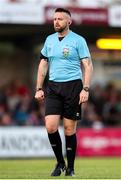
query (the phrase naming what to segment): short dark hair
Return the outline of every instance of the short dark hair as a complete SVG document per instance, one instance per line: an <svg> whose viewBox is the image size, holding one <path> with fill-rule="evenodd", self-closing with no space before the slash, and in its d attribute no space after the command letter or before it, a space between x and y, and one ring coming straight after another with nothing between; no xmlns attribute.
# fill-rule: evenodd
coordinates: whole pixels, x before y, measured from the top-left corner
<svg viewBox="0 0 121 180"><path fill-rule="evenodd" d="M70 11L64 8L58 8L54 11L57 12L64 12L67 13L71 18L71 14Z"/></svg>

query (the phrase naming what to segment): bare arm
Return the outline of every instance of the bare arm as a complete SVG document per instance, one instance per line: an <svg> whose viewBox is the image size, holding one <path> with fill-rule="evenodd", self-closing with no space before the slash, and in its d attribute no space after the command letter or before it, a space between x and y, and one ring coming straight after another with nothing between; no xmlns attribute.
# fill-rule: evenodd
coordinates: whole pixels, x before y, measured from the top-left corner
<svg viewBox="0 0 121 180"><path fill-rule="evenodd" d="M93 67L91 59L87 58L86 58L81 61L83 72L83 87L90 87L91 80L93 69Z"/></svg>
<svg viewBox="0 0 121 180"><path fill-rule="evenodd" d="M44 87L43 86L44 80L46 76L48 68L48 62L46 60L42 59L39 64L37 76L37 80L36 89Z"/></svg>
<svg viewBox="0 0 121 180"><path fill-rule="evenodd" d="M93 67L91 59L86 58L82 60L81 63L83 75L83 88L86 87L88 87L89 89L91 81L91 80L93 69ZM80 93L80 102L78 103L82 103L87 101L89 97L89 91L85 91L84 88Z"/></svg>
<svg viewBox="0 0 121 180"><path fill-rule="evenodd" d="M48 67L48 62L46 60L42 59L40 62L38 69L37 78L36 90L37 90L35 94L35 98L39 100L43 100L44 98L44 93L42 89L41 89L43 86L44 81L47 73Z"/></svg>

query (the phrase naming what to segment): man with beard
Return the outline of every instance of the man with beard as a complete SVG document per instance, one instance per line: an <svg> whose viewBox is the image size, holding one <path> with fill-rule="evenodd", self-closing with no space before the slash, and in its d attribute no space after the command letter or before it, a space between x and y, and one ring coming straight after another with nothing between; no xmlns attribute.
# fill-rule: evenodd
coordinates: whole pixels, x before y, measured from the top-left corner
<svg viewBox="0 0 121 180"><path fill-rule="evenodd" d="M54 28L56 33L49 35L46 39L44 46L41 51L40 62L38 69L37 81L35 98L40 101L44 101L43 83L48 70L49 74L49 80L46 92L45 99L45 124L47 131L49 140L55 155L57 162L54 170L52 171L51 176L60 176L62 171L65 171L65 176L74 176L74 165L77 142L76 137L76 132L77 122L81 117L81 104L87 101L89 96L89 90L93 67L88 48L85 39L81 36L71 31L69 28L72 22L70 12L66 9L60 8L56 8L54 15ZM62 153L62 144L60 136L58 130L60 118L63 117L63 121L65 137L66 144L67 166Z"/></svg>

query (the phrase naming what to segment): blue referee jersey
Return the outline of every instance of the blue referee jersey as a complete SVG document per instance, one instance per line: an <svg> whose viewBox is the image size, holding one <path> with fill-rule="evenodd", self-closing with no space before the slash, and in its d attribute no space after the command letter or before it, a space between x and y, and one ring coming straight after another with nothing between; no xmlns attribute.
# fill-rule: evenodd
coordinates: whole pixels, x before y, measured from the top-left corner
<svg viewBox="0 0 121 180"><path fill-rule="evenodd" d="M58 37L58 33L55 33L47 37L44 45L41 51L42 55L48 58L49 68L49 80L51 80L55 82L63 82L70 81L78 79L82 79L82 72L80 66L80 61L84 58L90 57L90 53L86 42L84 38L81 36L71 31L60 41Z"/></svg>

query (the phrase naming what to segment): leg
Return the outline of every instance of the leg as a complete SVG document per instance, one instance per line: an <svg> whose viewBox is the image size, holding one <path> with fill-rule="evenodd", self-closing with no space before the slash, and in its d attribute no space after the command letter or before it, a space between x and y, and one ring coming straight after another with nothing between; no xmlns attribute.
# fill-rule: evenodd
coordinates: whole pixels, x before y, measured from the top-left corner
<svg viewBox="0 0 121 180"><path fill-rule="evenodd" d="M74 165L76 150L77 143L76 136L76 131L77 121L76 121L69 119L64 118L64 128L65 132L66 144L67 162L67 170L66 175L73 176L74 174Z"/></svg>
<svg viewBox="0 0 121 180"><path fill-rule="evenodd" d="M58 130L60 118L60 115L48 115L46 116L45 117L45 125L48 133L50 134L54 133Z"/></svg>
<svg viewBox="0 0 121 180"><path fill-rule="evenodd" d="M51 176L59 176L61 173L61 169L62 171L65 167L65 164L62 152L62 144L60 136L58 130L59 123L60 117L60 115L47 115L45 118L45 123L48 134L48 137L53 150L57 160L57 164L56 167L52 173Z"/></svg>
<svg viewBox="0 0 121 180"><path fill-rule="evenodd" d="M64 125L66 141L66 147L67 159L68 167L67 165L66 175L71 176L75 175L74 174L74 164L76 151L77 143L76 134L77 120L79 120L81 116L81 107L79 104L79 94L83 86L82 85L82 81L80 80L76 80L74 81L68 82L67 87L63 88L64 90L65 99L64 100L64 114L63 112L64 120Z"/></svg>

